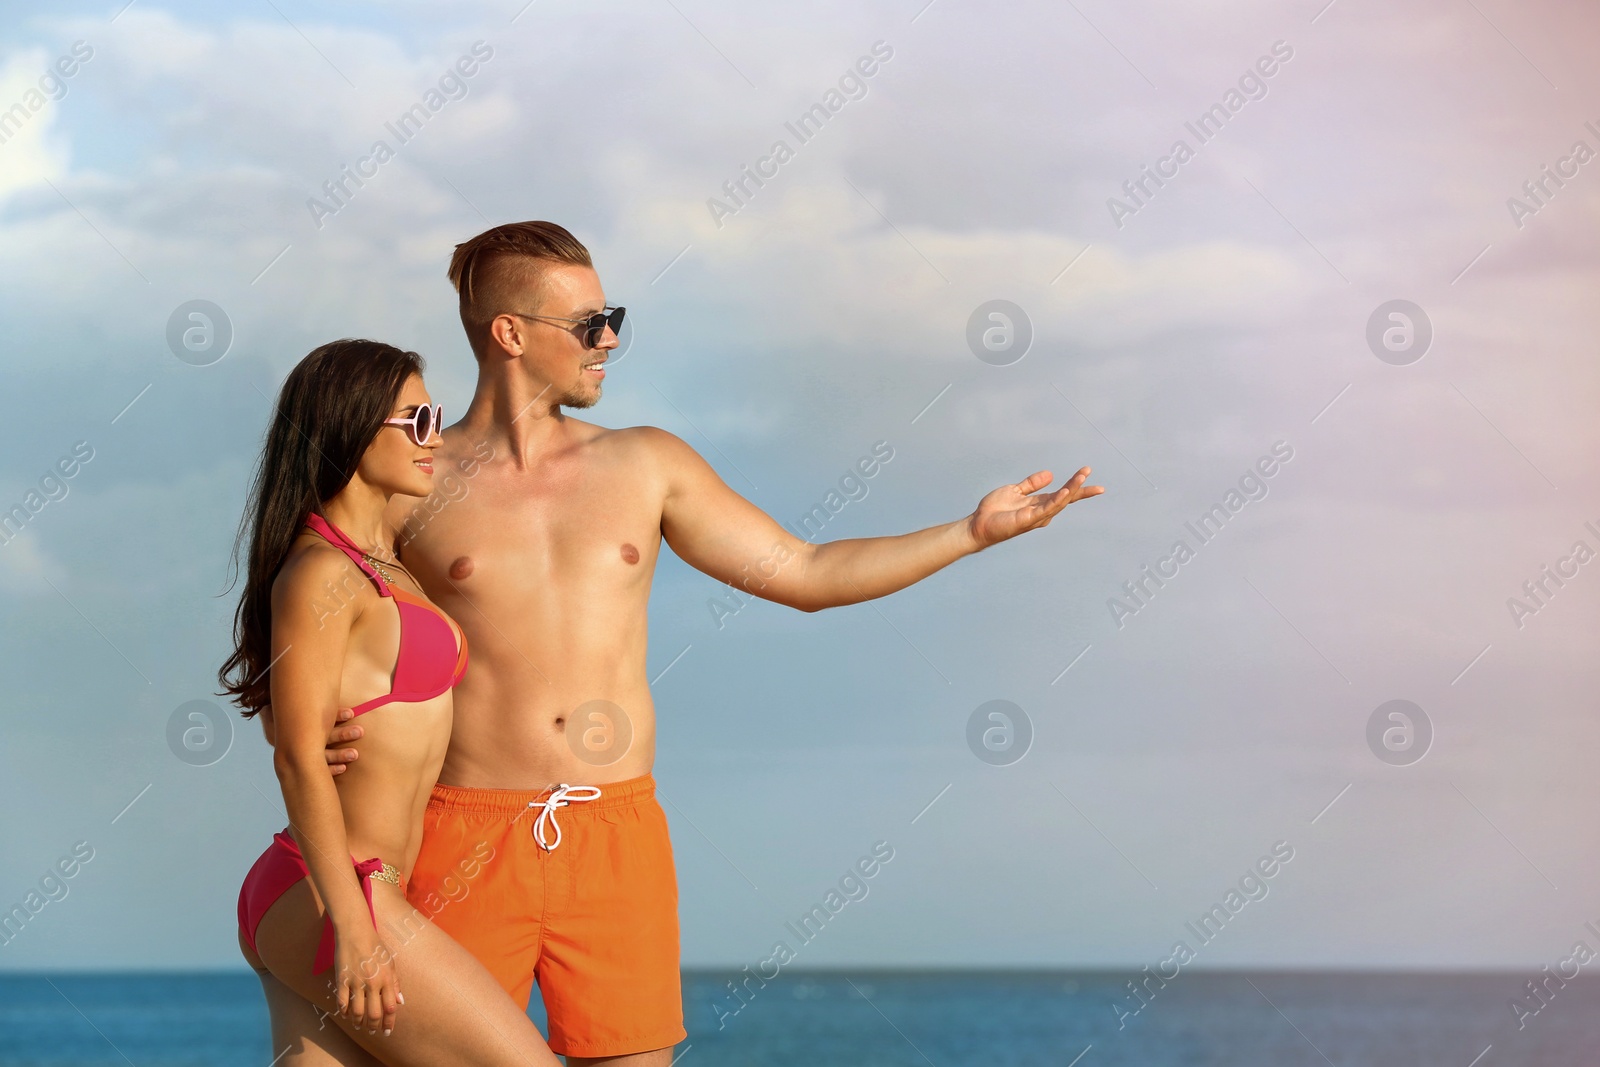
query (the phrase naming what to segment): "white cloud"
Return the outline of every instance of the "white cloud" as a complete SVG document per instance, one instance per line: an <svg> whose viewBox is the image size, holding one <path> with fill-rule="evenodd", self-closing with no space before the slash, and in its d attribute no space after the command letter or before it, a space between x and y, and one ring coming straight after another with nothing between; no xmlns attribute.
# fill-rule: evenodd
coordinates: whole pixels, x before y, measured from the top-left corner
<svg viewBox="0 0 1600 1067"><path fill-rule="evenodd" d="M46 578L60 583L63 569L41 550L37 536L31 532L23 532L0 546L0 589L15 595L40 593L49 589Z"/></svg>
<svg viewBox="0 0 1600 1067"><path fill-rule="evenodd" d="M0 145L0 204L19 190L36 187L62 176L66 168L66 147L61 138L51 138L50 132L58 116L60 102L51 98L49 86L41 86L41 79L49 75L54 57L41 48L30 48L10 55L0 67L0 133L6 137Z"/></svg>

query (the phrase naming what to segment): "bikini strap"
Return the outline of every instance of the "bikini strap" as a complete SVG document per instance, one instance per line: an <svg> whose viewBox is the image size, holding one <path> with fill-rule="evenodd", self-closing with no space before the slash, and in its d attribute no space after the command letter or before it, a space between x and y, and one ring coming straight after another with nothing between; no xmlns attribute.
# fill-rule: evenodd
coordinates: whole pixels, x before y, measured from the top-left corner
<svg viewBox="0 0 1600 1067"><path fill-rule="evenodd" d="M305 525L341 550L360 567L365 574L374 581L380 594L386 597L392 596L389 586L373 567L369 564L360 550L349 537L322 516L313 512L307 516Z"/></svg>

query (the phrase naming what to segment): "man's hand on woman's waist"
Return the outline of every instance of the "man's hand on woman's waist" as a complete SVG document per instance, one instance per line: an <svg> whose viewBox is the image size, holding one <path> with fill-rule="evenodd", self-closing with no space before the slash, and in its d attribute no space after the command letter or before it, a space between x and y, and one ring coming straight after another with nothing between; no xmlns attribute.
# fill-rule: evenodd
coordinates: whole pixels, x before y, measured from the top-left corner
<svg viewBox="0 0 1600 1067"><path fill-rule="evenodd" d="M341 747L361 738L364 734L363 727L350 721L354 716L351 708L340 708L337 712L334 726L330 732L325 750L325 757L332 775L337 775L346 770L348 764L356 760L359 755L358 749ZM270 705L263 708L259 715L265 737L269 744L275 745L275 726Z"/></svg>

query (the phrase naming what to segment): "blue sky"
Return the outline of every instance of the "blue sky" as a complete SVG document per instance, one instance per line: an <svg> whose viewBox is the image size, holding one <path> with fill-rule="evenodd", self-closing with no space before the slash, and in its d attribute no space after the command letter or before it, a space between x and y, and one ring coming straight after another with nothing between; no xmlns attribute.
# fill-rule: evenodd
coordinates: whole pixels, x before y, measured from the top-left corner
<svg viewBox="0 0 1600 1067"><path fill-rule="evenodd" d="M236 885L280 821L266 745L243 723L217 763L186 765L167 746L174 709L210 697L228 633L227 556L270 398L287 369L319 342L373 336L423 352L434 397L460 413L473 377L444 269L453 244L497 221L555 219L586 241L612 303L627 305L634 339L590 417L606 425L658 424L687 439L738 492L793 523L881 440L895 455L827 525L824 538L900 533L964 516L986 491L1039 470L1092 465L1106 495L886 600L808 615L757 601L717 625L714 581L664 556L650 609L661 788L677 851L686 964L753 964L880 839L895 856L796 965L1152 965L1279 840L1295 852L1198 964L1537 968L1566 954L1596 911L1594 662L1600 565L1562 564L1578 540L1600 550L1594 345L1600 162L1579 164L1520 221L1507 202L1595 134L1594 15L1556 4L1134 5L814 4L782 16L732 4L297 4L231 10L140 1L14 13L0 49L0 109L25 108L0 151L0 322L11 393L0 508L42 503L0 553L0 676L7 682L0 762L0 906L22 901L80 840L94 853L0 953L0 968L233 966ZM307 206L479 42L490 58L330 216ZM197 367L168 348L168 319L192 299L220 306L233 334L225 357ZM1032 723L1031 749L1005 766L968 748L968 718L990 700L1013 701ZM1433 736L1422 759L1386 763L1367 742L1374 711L1397 698L1421 707ZM1020 306L1033 336L1021 359L984 361L966 341L973 316L992 299ZM1293 452L1175 571L1158 562L1275 447ZM1396 299L1421 307L1432 342L1380 359L1368 321ZM891 54L803 145L787 129L881 43ZM782 138L793 154L722 223L708 203ZM1507 604L1547 566L1577 570L1518 623ZM1170 569L1130 617L1110 606L1148 565ZM93 52L68 78L28 96L78 41ZM1185 127L1221 101L1228 121L1203 144ZM47 480L80 441L94 454L59 483ZM1146 166L1169 176L1128 201ZM1183 138L1193 158L1163 165Z"/></svg>

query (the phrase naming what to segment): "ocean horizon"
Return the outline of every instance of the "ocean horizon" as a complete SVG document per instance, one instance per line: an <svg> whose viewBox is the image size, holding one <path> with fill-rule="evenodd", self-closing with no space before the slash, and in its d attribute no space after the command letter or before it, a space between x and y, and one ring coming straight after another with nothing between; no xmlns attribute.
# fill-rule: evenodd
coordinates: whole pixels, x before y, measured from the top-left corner
<svg viewBox="0 0 1600 1067"><path fill-rule="evenodd" d="M1286 1067L1333 1064L1339 1067L1593 1067L1600 1052L1600 980L1508 971L1186 970L1170 981L1129 971L1009 969L786 969L770 980L731 968L696 968L683 972L687 1040L677 1046L675 1063L687 1067L781 1067L838 1064L884 1067L982 1064L1000 1067L1134 1067ZM0 1064L4 1067L167 1067L274 1063L260 986L249 972L228 971L13 972L0 975ZM543 1012L536 995L529 1015L543 1028Z"/></svg>

